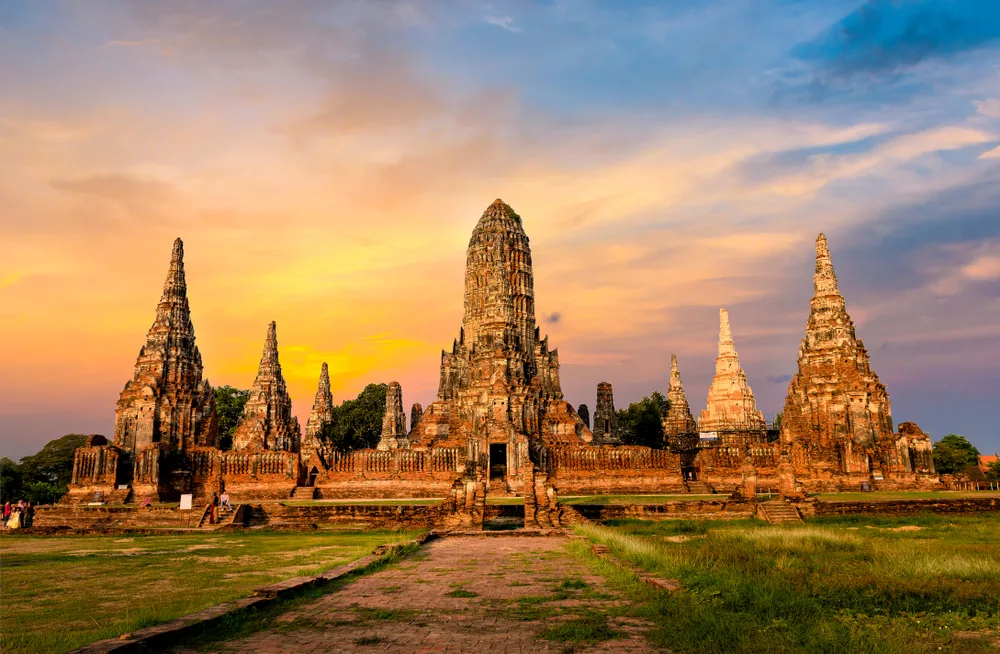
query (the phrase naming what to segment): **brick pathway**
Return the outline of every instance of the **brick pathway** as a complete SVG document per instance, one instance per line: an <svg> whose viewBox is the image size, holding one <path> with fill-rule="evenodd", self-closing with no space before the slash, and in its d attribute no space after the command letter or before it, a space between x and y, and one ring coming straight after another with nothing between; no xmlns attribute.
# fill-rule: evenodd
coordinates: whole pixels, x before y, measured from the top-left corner
<svg viewBox="0 0 1000 654"><path fill-rule="evenodd" d="M570 643L538 638L543 629L582 617L600 615L602 607L620 606L625 601L565 550L566 537L451 537L430 542L419 552L396 565L360 579L343 588L280 616L271 628L239 640L214 646L210 651L278 653L363 652L564 652ZM651 650L641 633L647 625L636 619L612 618L607 622L619 635L614 639L590 645L578 645L573 652L642 652ZM178 647L176 654L194 650Z"/></svg>

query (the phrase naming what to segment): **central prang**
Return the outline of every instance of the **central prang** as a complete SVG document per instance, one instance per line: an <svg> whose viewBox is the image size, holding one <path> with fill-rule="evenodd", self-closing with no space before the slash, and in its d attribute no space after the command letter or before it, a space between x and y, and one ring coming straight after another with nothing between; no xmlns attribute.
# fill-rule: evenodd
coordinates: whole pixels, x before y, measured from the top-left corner
<svg viewBox="0 0 1000 654"><path fill-rule="evenodd" d="M520 472L531 463L529 452L546 445L578 444L591 441L593 435L572 407L564 401L560 384L558 351L549 349L547 339L542 339L536 326L530 246L519 215L499 198L487 208L472 233L467 254L463 324L450 352L442 352L439 388L435 402L428 407L410 433L411 446L443 446L467 448L468 459L483 463L493 470L503 470L508 490L518 491ZM491 460L502 453L507 461Z"/></svg>

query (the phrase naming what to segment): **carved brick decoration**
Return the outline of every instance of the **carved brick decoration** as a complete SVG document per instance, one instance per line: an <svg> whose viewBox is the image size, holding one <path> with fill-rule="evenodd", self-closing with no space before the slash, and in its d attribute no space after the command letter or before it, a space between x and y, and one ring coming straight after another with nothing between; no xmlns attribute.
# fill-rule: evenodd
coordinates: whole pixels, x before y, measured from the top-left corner
<svg viewBox="0 0 1000 654"><path fill-rule="evenodd" d="M590 420L590 414L588 406L585 404L581 404L578 408L577 412L582 422L589 428L591 427Z"/></svg>
<svg viewBox="0 0 1000 654"><path fill-rule="evenodd" d="M676 441L681 437L697 433L698 429L691 413L681 379L676 355L671 354L671 370L669 386L667 397L670 403L670 407L667 414L663 420L663 426L665 438L668 442Z"/></svg>
<svg viewBox="0 0 1000 654"><path fill-rule="evenodd" d="M846 309L845 301L839 289L826 237L821 233L817 238L813 296L805 335L799 348L798 371L789 384L782 422L781 441L790 451L796 476L809 488L854 489L860 480L875 482L881 487L934 483L928 477L934 473L930 439L914 423L902 423L899 434L894 434L889 396L885 387L871 368L869 356Z"/></svg>
<svg viewBox="0 0 1000 654"><path fill-rule="evenodd" d="M757 408L754 396L740 363L733 339L727 310L723 308L720 312L720 331L715 375L706 400L706 408L701 413L697 425L702 434L712 432L717 433L720 444L742 444L766 441L766 423L762 413Z"/></svg>
<svg viewBox="0 0 1000 654"><path fill-rule="evenodd" d="M186 291L182 241L178 238L174 241L169 270L156 311L156 316L137 358L132 379L126 383L118 401L115 418L114 444L126 452L133 453L155 446L172 450L201 446L218 446L218 434L214 393L207 379L202 379L203 369L201 355L195 343L195 338Z"/></svg>
<svg viewBox="0 0 1000 654"><path fill-rule="evenodd" d="M407 439L406 418L403 408L401 384L393 380L387 386L385 412L383 418L381 437L376 449L381 450L408 449L409 443Z"/></svg>
<svg viewBox="0 0 1000 654"><path fill-rule="evenodd" d="M804 337L799 348L798 371L791 381L786 399L782 423L783 442L795 445L800 454L795 461L797 474L824 473L868 474L873 470L872 451L879 442L895 442L888 392L870 366L869 356L856 332L838 285L825 235L820 234L816 241L816 261L814 277L814 294Z"/></svg>
<svg viewBox="0 0 1000 654"><path fill-rule="evenodd" d="M298 419L292 415L292 404L282 374L279 360L276 333L276 323L272 321L269 326L265 344L257 375L253 383L242 417L233 434L233 449L278 450L292 452L299 452L301 431Z"/></svg>
<svg viewBox="0 0 1000 654"><path fill-rule="evenodd" d="M617 431L616 415L614 406L612 385L607 382L600 382L597 387L597 396L594 414L593 435L593 445L620 445L621 441Z"/></svg>
<svg viewBox="0 0 1000 654"><path fill-rule="evenodd" d="M430 446L453 446L466 448L468 460L475 460L490 451L489 444L506 445L506 478L518 476L528 463L528 446L536 449L550 443L580 444L591 439L591 433L572 407L564 401L560 385L558 352L551 349L536 327L531 253L520 215L499 199L486 209L472 233L467 254L463 324L450 352L442 352L439 388L436 401L428 407L410 433L411 445Z"/></svg>

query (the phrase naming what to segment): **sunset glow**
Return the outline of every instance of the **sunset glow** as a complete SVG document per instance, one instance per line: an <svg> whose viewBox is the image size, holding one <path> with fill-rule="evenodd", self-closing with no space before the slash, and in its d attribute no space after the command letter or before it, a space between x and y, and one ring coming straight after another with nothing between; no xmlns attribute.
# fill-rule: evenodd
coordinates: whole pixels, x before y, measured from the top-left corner
<svg viewBox="0 0 1000 654"><path fill-rule="evenodd" d="M782 406L809 310L816 234L826 232L848 309L891 396L894 421L914 421L936 439L949 432L965 434L984 454L1000 447L995 417L1000 375L1000 8L990 1L881 3L882 20L867 22L858 2L791 3L783 0L656 3L546 2L536 3L191 2L5 2L0 14L0 454L16 458L67 432L111 434L115 403L153 318L175 237L183 238L192 320L211 385L251 386L269 321L276 320L281 364L300 423L306 424L322 361L328 363L335 402L354 397L368 382L400 381L405 404L431 402L437 389L439 359L461 325L465 248L480 213L499 196L519 213L532 244L538 323L559 352L567 401L593 404L597 382L611 381L619 407L668 386L671 353L676 353L693 412L702 408L714 368L720 306L728 308L736 346L761 409L769 420ZM978 18L969 33L933 32L939 13L973 11ZM920 56L904 40L913 21L931 30Z"/></svg>

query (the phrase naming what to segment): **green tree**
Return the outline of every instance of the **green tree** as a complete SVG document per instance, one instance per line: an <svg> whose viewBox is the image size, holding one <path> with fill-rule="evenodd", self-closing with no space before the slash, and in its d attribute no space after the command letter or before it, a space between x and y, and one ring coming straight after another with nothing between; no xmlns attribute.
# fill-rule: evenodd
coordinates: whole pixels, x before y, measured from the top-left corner
<svg viewBox="0 0 1000 654"><path fill-rule="evenodd" d="M2 457L0 460L0 503L17 500L22 492L22 477L19 465L8 457Z"/></svg>
<svg viewBox="0 0 1000 654"><path fill-rule="evenodd" d="M1000 460L991 463L987 468L985 474L987 480L991 482L1000 482Z"/></svg>
<svg viewBox="0 0 1000 654"><path fill-rule="evenodd" d="M616 414L618 434L624 444L646 446L659 449L665 446L662 420L669 409L669 400L658 392L654 392L649 396L644 398L639 402L630 404L627 409L619 410Z"/></svg>
<svg viewBox="0 0 1000 654"><path fill-rule="evenodd" d="M968 465L978 465L979 450L963 436L956 434L949 434L933 444L933 458L936 471L940 474L952 474L962 472Z"/></svg>
<svg viewBox="0 0 1000 654"><path fill-rule="evenodd" d="M227 385L215 389L215 398L221 449L226 450L230 449L232 445L232 436L239 421L251 391L238 389Z"/></svg>
<svg viewBox="0 0 1000 654"><path fill-rule="evenodd" d="M320 435L322 439L339 451L347 451L375 447L380 439L382 420L385 410L387 384L372 384L367 385L354 400L346 400L341 405L334 407L332 421L325 426Z"/></svg>
<svg viewBox="0 0 1000 654"><path fill-rule="evenodd" d="M80 434L67 434L46 444L37 453L24 457L16 464L8 458L0 459L0 497L3 501L25 499L37 504L53 503L68 491L68 485L72 477L75 450L85 443L87 436Z"/></svg>

